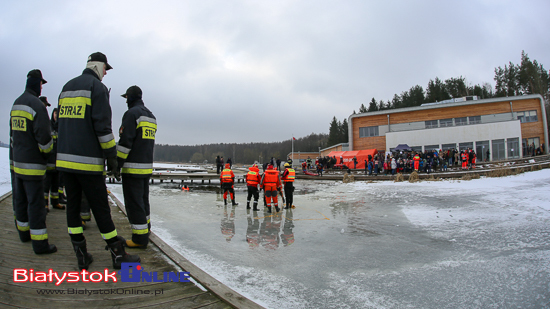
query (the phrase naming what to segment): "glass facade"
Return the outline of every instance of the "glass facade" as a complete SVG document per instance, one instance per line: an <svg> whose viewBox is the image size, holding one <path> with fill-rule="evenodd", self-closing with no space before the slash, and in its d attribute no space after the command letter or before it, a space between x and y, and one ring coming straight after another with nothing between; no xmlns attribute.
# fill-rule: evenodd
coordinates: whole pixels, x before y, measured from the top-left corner
<svg viewBox="0 0 550 309"><path fill-rule="evenodd" d="M492 156L493 160L504 160L505 158L505 140L503 139L500 139L496 140L492 140Z"/></svg>
<svg viewBox="0 0 550 309"><path fill-rule="evenodd" d="M370 127L360 127L359 130L359 137L366 137L379 136L379 127L377 126L374 126Z"/></svg>
<svg viewBox="0 0 550 309"><path fill-rule="evenodd" d="M479 161L489 161L490 157L491 156L487 156L487 152L489 149L489 141L487 140L485 141L477 141L476 144L476 154L478 158Z"/></svg>
<svg viewBox="0 0 550 309"><path fill-rule="evenodd" d="M467 150L469 147L469 149L473 149L473 142L466 142L462 143L459 143L459 151Z"/></svg>
<svg viewBox="0 0 550 309"><path fill-rule="evenodd" d="M507 139L507 148L508 152L507 154L509 159L514 158L518 158L520 157L519 138L511 138Z"/></svg>

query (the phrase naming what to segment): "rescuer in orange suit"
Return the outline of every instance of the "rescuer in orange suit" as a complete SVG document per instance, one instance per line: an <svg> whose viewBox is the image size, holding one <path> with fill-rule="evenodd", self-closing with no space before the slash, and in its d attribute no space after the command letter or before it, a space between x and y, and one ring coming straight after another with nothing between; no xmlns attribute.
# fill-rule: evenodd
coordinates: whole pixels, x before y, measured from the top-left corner
<svg viewBox="0 0 550 309"><path fill-rule="evenodd" d="M232 205L235 206L239 204L235 202L234 191L233 184L234 186L234 180L235 176L233 172L230 168L230 164L228 163L227 163L220 176L220 178L221 186L224 191L224 204L227 205L227 194L229 191L231 197Z"/></svg>
<svg viewBox="0 0 550 309"><path fill-rule="evenodd" d="M462 169L467 169L468 161L468 154L466 152L462 152L461 154L462 164Z"/></svg>
<svg viewBox="0 0 550 309"><path fill-rule="evenodd" d="M419 169L419 164L421 159L418 153L417 152L413 158L414 164L414 169L417 173Z"/></svg>
<svg viewBox="0 0 550 309"><path fill-rule="evenodd" d="M268 213L271 213L271 206L275 206L276 212L279 212L280 210L278 206L278 201L277 196L278 192L281 188L281 181L278 172L274 168L272 164L269 164L266 171L263 175L260 184L260 188L264 189L265 195L267 201Z"/></svg>
<svg viewBox="0 0 550 309"><path fill-rule="evenodd" d="M248 191L247 202L247 209L250 209L250 201L253 195L254 196L253 211L258 211L257 204L258 204L259 194L258 185L260 184L261 178L258 166L255 164L249 168L249 171L246 176L247 187Z"/></svg>
<svg viewBox="0 0 550 309"><path fill-rule="evenodd" d="M294 188L293 183L295 180L295 171L291 166L289 163L285 163L285 170L282 175L282 180L284 183L284 189L286 201L285 209L290 209L292 206L293 200L293 196Z"/></svg>

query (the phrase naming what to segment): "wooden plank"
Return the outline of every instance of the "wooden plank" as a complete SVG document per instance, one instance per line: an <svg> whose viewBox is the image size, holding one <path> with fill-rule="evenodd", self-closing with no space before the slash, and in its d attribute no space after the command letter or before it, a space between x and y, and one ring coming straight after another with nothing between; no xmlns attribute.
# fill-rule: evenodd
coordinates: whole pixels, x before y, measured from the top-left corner
<svg viewBox="0 0 550 309"><path fill-rule="evenodd" d="M82 308L112 307L123 308L196 308L206 307L217 308L228 308L232 306L210 292L203 291L193 283L175 282L138 282L64 283L58 287L53 283L13 282L13 268L33 269L35 271L47 271L51 269L60 273L68 271L79 271L76 258L67 233L65 211L52 209L47 216L47 227L50 242L58 246L58 252L47 255L37 255L33 252L31 242L21 243L13 221L13 215L11 194L5 194L0 199L0 231L4 237L0 241L0 307L57 308L77 307ZM114 271L109 252L105 250L105 243L99 234L96 224L93 220L88 223L86 231L88 250L95 258L88 271L93 272ZM178 272L173 264L168 263L165 254L152 242L147 249L126 249L129 254L139 254L142 260L141 264L145 271L156 271L162 279L162 272ZM131 235L130 225L123 213L116 208L112 208L111 213L119 235ZM97 294L86 295L78 294L37 294L42 288L49 293L61 293L69 289L85 291L95 290ZM131 294L99 294L105 290L120 290ZM147 294L157 291L158 295Z"/></svg>

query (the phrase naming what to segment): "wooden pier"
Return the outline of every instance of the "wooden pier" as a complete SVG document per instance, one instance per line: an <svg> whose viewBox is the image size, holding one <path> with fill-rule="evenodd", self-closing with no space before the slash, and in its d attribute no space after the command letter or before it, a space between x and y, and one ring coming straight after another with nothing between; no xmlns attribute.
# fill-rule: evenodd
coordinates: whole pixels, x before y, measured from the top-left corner
<svg viewBox="0 0 550 309"><path fill-rule="evenodd" d="M202 287L190 282L104 282L94 283L90 282L62 283L58 286L53 283L31 282L14 282L14 268L31 269L35 272L46 272L50 269L60 274L64 272L79 272L76 259L67 230L65 210L51 209L47 217L47 227L50 244L55 244L59 250L55 253L46 255L34 255L31 242L24 243L20 242L13 218L13 211L11 193L0 196L0 229L2 237L0 241L0 307L5 308L207 308L211 309L226 308L263 308L221 283L191 263L161 240L154 232L154 226L150 237L151 241L147 249L126 249L129 254L140 254L143 271L156 272L161 276L165 272L190 272L191 277ZM105 244L93 219L88 224L84 232L88 242L88 252L92 254L94 260L87 271L104 273L105 268L110 273L114 272L109 251L104 250ZM131 238L131 230L122 205L112 194L111 199L118 205L112 205L111 212L119 235Z"/></svg>

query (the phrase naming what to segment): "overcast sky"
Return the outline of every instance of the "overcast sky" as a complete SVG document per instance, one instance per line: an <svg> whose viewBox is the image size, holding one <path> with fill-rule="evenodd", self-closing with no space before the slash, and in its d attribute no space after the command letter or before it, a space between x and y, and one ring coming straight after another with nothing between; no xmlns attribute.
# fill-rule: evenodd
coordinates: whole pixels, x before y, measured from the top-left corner
<svg viewBox="0 0 550 309"><path fill-rule="evenodd" d="M550 65L550 42L548 38L550 1L365 1L204 1L3 1L0 16L0 106L6 125L0 127L0 140L7 143L9 136L9 112L15 99L23 92L28 70L39 68L48 82L42 92L56 107L58 94L67 81L81 74L89 54L98 51L104 52L113 68L102 81L110 90L115 136L127 106L121 95L131 84L142 87L144 102L155 115L158 122L157 143L187 145L215 143L239 143L280 141L313 133L327 133L333 116L341 121L373 98L386 101L417 84L426 89L429 79L464 76L469 84L494 83L494 68L512 62L518 65L522 50L549 69Z"/></svg>

